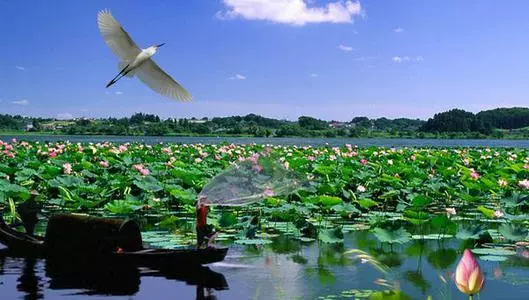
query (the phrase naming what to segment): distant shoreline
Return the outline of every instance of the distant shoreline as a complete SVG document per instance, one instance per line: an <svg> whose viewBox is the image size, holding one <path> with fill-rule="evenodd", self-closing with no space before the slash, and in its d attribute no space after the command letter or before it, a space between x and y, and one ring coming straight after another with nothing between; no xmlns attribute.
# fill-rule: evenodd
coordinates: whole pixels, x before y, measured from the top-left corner
<svg viewBox="0 0 529 300"><path fill-rule="evenodd" d="M68 134L49 132L28 132L22 131L18 132L12 131L8 131L4 132L0 131L0 137L7 137L18 136L22 137L26 136L37 137L58 137L62 136L67 137L88 137L101 138L108 137L125 138L129 137L138 138L169 138L173 137L178 138L237 138L260 139L319 139L323 140L334 139L377 139L400 140L491 140L514 141L524 141L529 139L522 137L495 137L491 136L479 137L468 137L456 135L452 137L444 135L439 137L433 136L418 137L416 136L377 136L341 137L302 136L288 136L278 137L274 136L268 137L261 137L249 135L210 134L177 134L155 135L118 135L96 134Z"/></svg>

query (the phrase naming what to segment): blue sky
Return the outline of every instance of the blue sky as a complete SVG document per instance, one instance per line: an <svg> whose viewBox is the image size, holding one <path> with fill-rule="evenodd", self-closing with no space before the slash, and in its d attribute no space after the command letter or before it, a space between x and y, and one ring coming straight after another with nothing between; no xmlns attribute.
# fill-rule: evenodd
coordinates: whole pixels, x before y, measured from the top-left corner
<svg viewBox="0 0 529 300"><path fill-rule="evenodd" d="M413 1L409 0L391 1L367 0L357 2L333 0L229 0L151 1L146 5L130 1L58 1L0 0L0 45L3 55L0 65L0 113L60 117L89 117L128 116L135 112L155 113L163 117L224 116L254 113L276 118L296 119L303 114L329 120L350 120L353 116L427 118L438 112L457 107L475 112L494 107L528 106L529 84L529 0L512 0L503 2L476 0ZM104 85L117 73L117 59L105 45L96 25L96 13L107 7L140 47L166 42L154 58L157 63L190 91L194 98L192 102L180 103L159 96L136 79L125 79L107 90Z"/></svg>

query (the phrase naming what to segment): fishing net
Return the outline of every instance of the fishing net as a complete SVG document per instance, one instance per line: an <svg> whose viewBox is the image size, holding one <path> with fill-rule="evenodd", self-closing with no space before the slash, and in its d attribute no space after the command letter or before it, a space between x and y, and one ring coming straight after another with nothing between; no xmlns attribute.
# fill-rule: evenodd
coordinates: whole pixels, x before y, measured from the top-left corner
<svg viewBox="0 0 529 300"><path fill-rule="evenodd" d="M293 171L286 168L284 164L278 162L268 157L257 154L245 160L233 165L227 170L213 178L203 189L198 197L198 204L213 206L239 206L257 202L267 197L275 197L287 195L302 187L306 182L301 179L300 175Z"/></svg>

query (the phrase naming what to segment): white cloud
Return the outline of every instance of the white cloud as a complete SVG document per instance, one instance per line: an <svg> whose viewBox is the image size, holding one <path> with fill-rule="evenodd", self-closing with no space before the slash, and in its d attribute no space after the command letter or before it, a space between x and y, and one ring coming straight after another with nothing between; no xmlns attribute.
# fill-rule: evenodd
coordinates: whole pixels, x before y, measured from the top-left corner
<svg viewBox="0 0 529 300"><path fill-rule="evenodd" d="M16 67L19 71L20 70L24 71L25 69L25 67L19 66L15 66L15 69Z"/></svg>
<svg viewBox="0 0 529 300"><path fill-rule="evenodd" d="M240 74L235 74L235 75L228 78L231 80L245 80L247 79L246 76L244 76Z"/></svg>
<svg viewBox="0 0 529 300"><path fill-rule="evenodd" d="M360 57L354 58L351 60L356 61L363 61L372 60L376 58L377 57L371 56L362 56Z"/></svg>
<svg viewBox="0 0 529 300"><path fill-rule="evenodd" d="M12 101L12 104L21 105L28 105L29 103L29 101L25 99L20 100Z"/></svg>
<svg viewBox="0 0 529 300"><path fill-rule="evenodd" d="M400 33L404 32L404 29L400 27L398 27L393 30L395 33Z"/></svg>
<svg viewBox="0 0 529 300"><path fill-rule="evenodd" d="M325 7L309 6L312 1L300 0L222 0L226 7L226 11L218 11L216 17L223 20L232 19L239 17L250 20L264 20L278 23L302 26L308 23L352 23L355 16L362 16L363 14L360 3L361 2L348 0L344 2L343 0L328 3Z"/></svg>
<svg viewBox="0 0 529 300"><path fill-rule="evenodd" d="M337 48L341 50L346 52L350 52L354 50L352 47L341 44L337 47Z"/></svg>
<svg viewBox="0 0 529 300"><path fill-rule="evenodd" d="M70 113L58 113L57 116L58 119L73 119L73 115Z"/></svg>
<svg viewBox="0 0 529 300"><path fill-rule="evenodd" d="M310 77L317 77L320 76L316 73L312 73L311 72Z"/></svg>
<svg viewBox="0 0 529 300"><path fill-rule="evenodd" d="M124 94L120 91L117 91L116 90L115 95L121 95Z"/></svg>
<svg viewBox="0 0 529 300"><path fill-rule="evenodd" d="M422 56L416 56L415 58L408 56L394 56L392 59L393 61L397 63L406 62L411 62L413 61L420 62L424 61L424 57Z"/></svg>

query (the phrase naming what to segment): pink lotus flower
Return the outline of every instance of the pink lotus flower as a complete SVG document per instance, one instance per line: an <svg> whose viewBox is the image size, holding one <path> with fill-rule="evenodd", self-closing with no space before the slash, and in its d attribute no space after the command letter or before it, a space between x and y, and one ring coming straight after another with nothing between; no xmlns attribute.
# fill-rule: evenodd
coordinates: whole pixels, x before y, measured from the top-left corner
<svg viewBox="0 0 529 300"><path fill-rule="evenodd" d="M194 162L195 160L195 163L199 163L203 161L202 160L201 158L195 158Z"/></svg>
<svg viewBox="0 0 529 300"><path fill-rule="evenodd" d="M252 166L252 170L257 173L260 173L263 169L263 167L259 164L253 164Z"/></svg>
<svg viewBox="0 0 529 300"><path fill-rule="evenodd" d="M362 165L365 165L369 162L365 159L361 159L360 162Z"/></svg>
<svg viewBox="0 0 529 300"><path fill-rule="evenodd" d="M150 174L150 171L148 169L144 168L140 170L139 171L142 176L146 176Z"/></svg>
<svg viewBox="0 0 529 300"><path fill-rule="evenodd" d="M525 179L518 182L519 187L525 189L529 189L529 180Z"/></svg>
<svg viewBox="0 0 529 300"><path fill-rule="evenodd" d="M263 192L264 196L268 197L272 197L276 194L275 193L271 188L266 188Z"/></svg>
<svg viewBox="0 0 529 300"><path fill-rule="evenodd" d="M109 162L107 161L101 161L100 160L99 165L105 168L109 167Z"/></svg>
<svg viewBox="0 0 529 300"><path fill-rule="evenodd" d="M496 218L502 218L504 217L504 213L500 210L496 210L495 212L494 210L493 217Z"/></svg>
<svg viewBox="0 0 529 300"><path fill-rule="evenodd" d="M475 171L476 170L471 169L471 173L470 175L473 180L476 180L480 178L480 174Z"/></svg>
<svg viewBox="0 0 529 300"><path fill-rule="evenodd" d="M72 165L70 163L67 163L63 164L63 170L64 174L68 174L67 175L71 174L72 169Z"/></svg>
<svg viewBox="0 0 529 300"><path fill-rule="evenodd" d="M57 153L54 151L52 151L48 153L48 156L53 158L57 156Z"/></svg>
<svg viewBox="0 0 529 300"><path fill-rule="evenodd" d="M464 293L468 295L472 295L478 293L482 289L485 279L483 274L477 261L471 251L466 248L463 255L457 267L455 274L455 282L459 290Z"/></svg>
<svg viewBox="0 0 529 300"><path fill-rule="evenodd" d="M260 154L255 153L257 154L253 154L251 157L250 156L247 160L253 163L253 164L257 164L258 163L259 155Z"/></svg>
<svg viewBox="0 0 529 300"><path fill-rule="evenodd" d="M445 208L447 215L447 216L456 215L456 211L455 208Z"/></svg>
<svg viewBox="0 0 529 300"><path fill-rule="evenodd" d="M366 190L366 189L363 185L359 185L358 187L357 185L357 191L360 192L365 192Z"/></svg>
<svg viewBox="0 0 529 300"><path fill-rule="evenodd" d="M315 159L315 157L313 156L309 156L306 158L310 161L314 161Z"/></svg>

